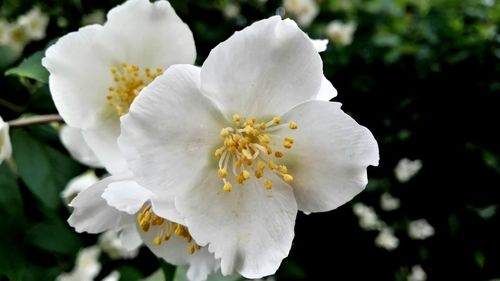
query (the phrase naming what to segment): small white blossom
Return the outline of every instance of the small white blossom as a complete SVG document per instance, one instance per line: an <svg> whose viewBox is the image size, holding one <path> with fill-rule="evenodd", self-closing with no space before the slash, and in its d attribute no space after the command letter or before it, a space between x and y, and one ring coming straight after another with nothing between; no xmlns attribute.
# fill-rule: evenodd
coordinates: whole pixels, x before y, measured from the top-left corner
<svg viewBox="0 0 500 281"><path fill-rule="evenodd" d="M308 27L312 22L319 12L317 4L314 0L283 0L283 6L287 14L288 14L297 21L300 26L304 27Z"/></svg>
<svg viewBox="0 0 500 281"><path fill-rule="evenodd" d="M82 26L86 25L95 24L102 24L105 22L106 16L105 18L105 13L104 11L100 9L96 9L90 13L83 16L82 19L81 24Z"/></svg>
<svg viewBox="0 0 500 281"><path fill-rule="evenodd" d="M411 270L411 272L407 277L407 281L426 281L427 279L427 275L426 273L420 265L414 265Z"/></svg>
<svg viewBox="0 0 500 281"><path fill-rule="evenodd" d="M7 43L7 34L9 27L9 23L3 19L0 19L0 46L6 45Z"/></svg>
<svg viewBox="0 0 500 281"><path fill-rule="evenodd" d="M411 221L408 226L408 234L410 238L417 240L423 240L428 238L434 235L435 231L433 227L424 219L418 219L420 220Z"/></svg>
<svg viewBox="0 0 500 281"><path fill-rule="evenodd" d="M124 246L121 239L119 237L119 231L114 230L109 230L100 235L98 239L98 243L102 250L112 259L116 259L125 258L127 259L136 257L138 253L139 248L137 248L130 250L125 247Z"/></svg>
<svg viewBox="0 0 500 281"><path fill-rule="evenodd" d="M408 182L411 178L415 176L422 167L422 161L419 159L413 160L413 161L407 158L402 158L398 163L394 171L395 175L399 182L403 183Z"/></svg>
<svg viewBox="0 0 500 281"><path fill-rule="evenodd" d="M4 38L4 45L8 46L10 48L17 53L21 53L25 46L30 40L30 36L27 32L27 31L22 25L16 24L8 24L6 27Z"/></svg>
<svg viewBox="0 0 500 281"><path fill-rule="evenodd" d="M240 6L232 2L230 2L224 6L223 11L224 16L229 19L237 18L240 14Z"/></svg>
<svg viewBox="0 0 500 281"><path fill-rule="evenodd" d="M384 224L382 221L380 221L377 215L373 209L373 208L365 205L365 204L358 202L353 205L353 211L355 214L359 219L359 224L362 229L369 230L376 230L381 228Z"/></svg>
<svg viewBox="0 0 500 281"><path fill-rule="evenodd" d="M67 206L78 193L84 190L94 184L99 180L93 171L88 171L76 177L69 181L65 188L61 193L61 197Z"/></svg>
<svg viewBox="0 0 500 281"><path fill-rule="evenodd" d="M100 255L100 250L97 246L93 246L88 248L82 249L78 254L75 266L71 272L67 273L63 273L59 275L56 279L56 281L93 281L96 276L98 275L101 269L101 265L98 259Z"/></svg>
<svg viewBox="0 0 500 281"><path fill-rule="evenodd" d="M46 35L46 29L49 21L49 17L41 11L39 7L35 7L29 11L25 14L19 17L17 21L18 25L22 27L25 31L31 40L38 40L43 39Z"/></svg>
<svg viewBox="0 0 500 281"><path fill-rule="evenodd" d="M353 35L357 27L352 23L344 23L338 20L334 20L329 23L326 28L326 33L328 38L334 43L345 46L351 44L353 40Z"/></svg>
<svg viewBox="0 0 500 281"><path fill-rule="evenodd" d="M394 234L391 228L385 228L384 229L383 228L375 239L375 245L381 248L383 248L389 251L391 251L395 249L399 246L399 240Z"/></svg>
<svg viewBox="0 0 500 281"><path fill-rule="evenodd" d="M10 158L12 154L12 147L9 134L9 124L3 121L3 120L0 115L0 164L5 160Z"/></svg>
<svg viewBox="0 0 500 281"><path fill-rule="evenodd" d="M380 199L380 203L382 210L387 211L392 211L398 209L400 206L400 199L393 197L389 192L388 194L387 192L382 194Z"/></svg>

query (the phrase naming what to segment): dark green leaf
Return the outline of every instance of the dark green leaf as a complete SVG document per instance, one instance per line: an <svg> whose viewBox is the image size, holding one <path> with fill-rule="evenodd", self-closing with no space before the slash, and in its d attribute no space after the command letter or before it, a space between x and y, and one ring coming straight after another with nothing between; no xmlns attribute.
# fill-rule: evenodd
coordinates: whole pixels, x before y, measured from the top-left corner
<svg viewBox="0 0 500 281"><path fill-rule="evenodd" d="M58 221L51 222L46 222L34 225L33 227L28 230L28 235L30 243L34 246L52 253L57 253L72 256L82 247L81 242L78 236L68 225Z"/></svg>
<svg viewBox="0 0 500 281"><path fill-rule="evenodd" d="M46 144L40 142L25 130L21 129L12 130L11 135L15 160L18 167L19 174L30 190L45 206L51 209L57 208L60 204L60 193L70 179L78 175L81 171L80 166L69 157Z"/></svg>
<svg viewBox="0 0 500 281"><path fill-rule="evenodd" d="M225 276L222 275L220 271L217 272L212 274L208 276L207 281L229 281L244 280L243 278L237 275ZM175 273L175 277L172 281L190 281L187 277L187 273L188 267L184 266L185 267L177 267L177 269Z"/></svg>
<svg viewBox="0 0 500 281"><path fill-rule="evenodd" d="M3 228L0 232L0 277L6 275L8 279L13 281L20 280L24 269L25 258L24 253L24 217L22 197L15 176L9 170L5 162L0 168L0 224Z"/></svg>
<svg viewBox="0 0 500 281"><path fill-rule="evenodd" d="M17 66L6 71L4 75L13 75L24 78L29 78L44 83L48 83L48 78L49 74L47 70L41 65L41 61L44 56L45 51L43 50L35 53L29 57L25 59Z"/></svg>
<svg viewBox="0 0 500 281"><path fill-rule="evenodd" d="M174 280L175 275L176 271L176 267L162 260L160 260L160 265L164 275L165 279L165 281L170 281Z"/></svg>

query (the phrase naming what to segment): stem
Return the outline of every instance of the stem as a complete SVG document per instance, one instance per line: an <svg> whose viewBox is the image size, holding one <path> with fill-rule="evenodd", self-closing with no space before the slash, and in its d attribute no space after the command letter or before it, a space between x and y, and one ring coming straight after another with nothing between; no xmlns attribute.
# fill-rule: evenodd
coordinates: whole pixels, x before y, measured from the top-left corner
<svg viewBox="0 0 500 281"><path fill-rule="evenodd" d="M60 122L60 123L64 122L61 116L57 114L49 114L47 115L41 115L23 118L21 118L13 120L6 122L8 123L10 127L21 127L34 125L45 124L53 122Z"/></svg>
<svg viewBox="0 0 500 281"><path fill-rule="evenodd" d="M13 111L18 112L22 112L24 108L21 106L15 104L6 100L2 99L0 99L0 105L5 107Z"/></svg>

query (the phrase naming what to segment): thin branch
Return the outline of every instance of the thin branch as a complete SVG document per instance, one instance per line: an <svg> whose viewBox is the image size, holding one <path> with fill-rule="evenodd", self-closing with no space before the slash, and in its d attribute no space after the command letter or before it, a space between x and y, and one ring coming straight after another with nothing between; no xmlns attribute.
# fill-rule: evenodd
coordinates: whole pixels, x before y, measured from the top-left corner
<svg viewBox="0 0 500 281"><path fill-rule="evenodd" d="M5 107L13 111L17 112L21 112L25 109L23 107L8 101L0 98L0 105Z"/></svg>
<svg viewBox="0 0 500 281"><path fill-rule="evenodd" d="M50 114L48 115L41 115L23 118L21 118L13 120L6 122L8 123L10 127L21 127L34 125L45 124L53 122L57 122L61 123L64 122L61 116L57 114Z"/></svg>

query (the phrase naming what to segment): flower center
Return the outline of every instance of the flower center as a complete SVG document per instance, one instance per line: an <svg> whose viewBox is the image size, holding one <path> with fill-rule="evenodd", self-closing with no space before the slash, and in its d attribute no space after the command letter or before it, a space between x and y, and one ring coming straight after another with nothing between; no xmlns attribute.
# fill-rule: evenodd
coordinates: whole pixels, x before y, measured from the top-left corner
<svg viewBox="0 0 500 281"><path fill-rule="evenodd" d="M188 228L180 224L172 222L157 215L152 211L151 205L145 205L137 215L137 223L142 231L147 232L151 231L155 231L156 235L154 236L153 241L155 245L159 246L163 243L165 243L174 235L184 238L188 244L187 250L188 254L194 254L197 250L201 249L201 246L197 245L193 240L188 230Z"/></svg>
<svg viewBox="0 0 500 281"><path fill-rule="evenodd" d="M219 158L219 163L218 176L223 180L223 190L229 193L232 189L232 182L243 184L247 180L254 176L258 179L262 178L264 187L269 190L272 189L272 181L264 176L269 172L276 174L285 182L289 184L293 181L293 177L288 171L287 167L278 163L285 153L281 148L287 149L291 149L294 143L294 138L290 136L284 137L281 142L279 135L273 134L278 129L288 125L289 129L294 130L298 128L297 124L293 121L282 125L280 117L275 117L266 122L259 122L253 117L249 118L245 121L240 115L235 114L233 117L234 127L227 127L222 129L220 134L223 139L223 146L215 150L215 156ZM233 182L229 179L234 176Z"/></svg>
<svg viewBox="0 0 500 281"><path fill-rule="evenodd" d="M119 116L127 114L130 106L141 90L156 78L164 72L163 68L159 67L153 72L150 68L146 68L142 71L137 65L130 65L125 63L118 67L115 66L110 69L113 76L113 85L108 88L107 101L116 111Z"/></svg>

